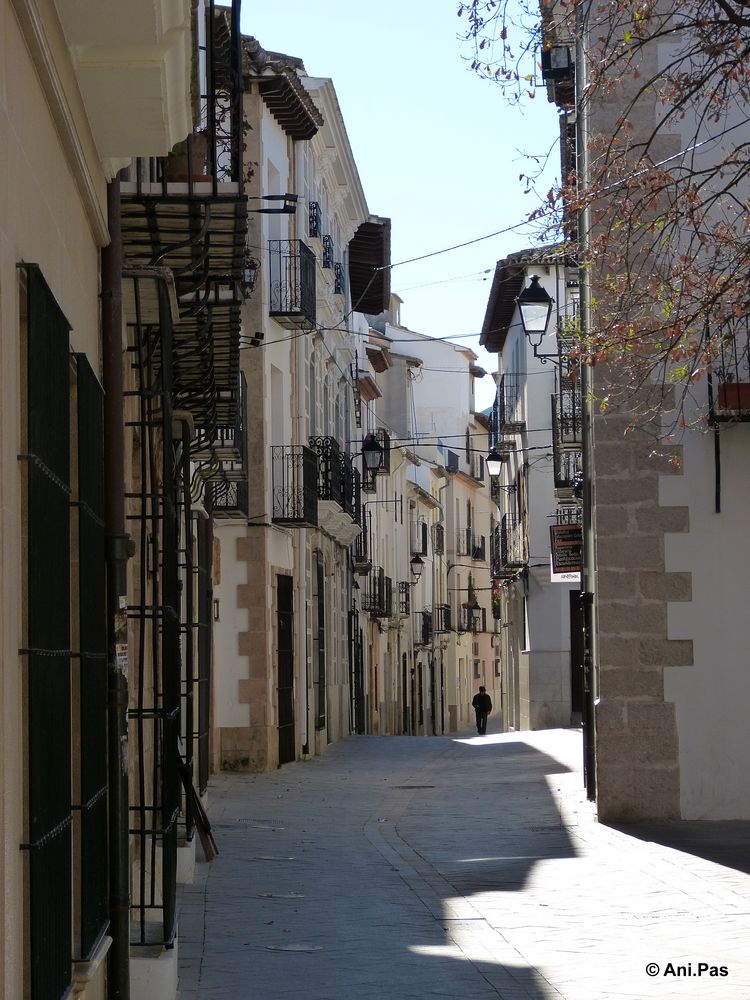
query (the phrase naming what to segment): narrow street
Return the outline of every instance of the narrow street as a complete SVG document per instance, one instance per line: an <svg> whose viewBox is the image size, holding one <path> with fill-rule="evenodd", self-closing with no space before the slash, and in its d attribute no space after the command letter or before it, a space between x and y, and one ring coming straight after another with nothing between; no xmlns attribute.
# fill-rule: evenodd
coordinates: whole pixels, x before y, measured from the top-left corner
<svg viewBox="0 0 750 1000"><path fill-rule="evenodd" d="M732 843L747 836L747 824L714 824L712 842L725 866L645 839L598 824L581 788L579 732L557 731L450 738L353 737L329 748L325 756L263 776L219 775L212 780L208 803L220 854L211 864L198 863L195 882L180 889L180 1000L275 1000L300 996L316 1000L407 1000L425 997L588 1000L698 997L714 1000L750 998L750 876L733 868ZM688 838L693 825L685 824L674 836ZM646 974L650 962L660 967L657 975Z"/></svg>

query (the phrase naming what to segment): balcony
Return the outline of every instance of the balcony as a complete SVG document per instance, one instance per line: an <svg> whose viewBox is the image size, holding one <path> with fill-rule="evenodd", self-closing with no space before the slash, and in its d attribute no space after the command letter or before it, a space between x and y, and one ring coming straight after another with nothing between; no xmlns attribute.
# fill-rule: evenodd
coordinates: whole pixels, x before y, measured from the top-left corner
<svg viewBox="0 0 750 1000"><path fill-rule="evenodd" d="M425 520L420 520L410 523L410 551L411 555L428 556L428 526Z"/></svg>
<svg viewBox="0 0 750 1000"><path fill-rule="evenodd" d="M360 491L358 471L353 468L351 458L342 453L337 440L329 435L309 438L309 447L317 457L318 526L342 545L350 545L361 531L358 521L360 506L359 495Z"/></svg>
<svg viewBox="0 0 750 1000"><path fill-rule="evenodd" d="M232 394L230 399L216 400L220 412L234 413L235 419L233 424L226 426L220 424L216 427L212 439L207 439L191 450L191 460L197 467L195 474L204 480L212 480L217 479L231 481L246 480L247 474L247 383L244 374L240 373L237 391Z"/></svg>
<svg viewBox="0 0 750 1000"><path fill-rule="evenodd" d="M451 607L447 604L439 604L435 606L435 611L433 623L433 633L447 633L451 631Z"/></svg>
<svg viewBox="0 0 750 1000"><path fill-rule="evenodd" d="M553 431L556 428L560 443L563 448L570 448L580 450L582 442L582 404L580 388L580 382L569 373L564 352L566 348L564 340L560 340L561 364L558 370L558 380L557 393L553 398Z"/></svg>
<svg viewBox="0 0 750 1000"><path fill-rule="evenodd" d="M385 577L383 567L374 567L369 577L362 601L363 610L367 612L374 618L388 618L392 616L393 610L393 590L391 577Z"/></svg>
<svg viewBox="0 0 750 1000"><path fill-rule="evenodd" d="M399 599L399 615L402 617L409 617L410 613L411 591L411 586L409 582L405 581L399 581L398 585Z"/></svg>
<svg viewBox="0 0 750 1000"><path fill-rule="evenodd" d="M415 646L426 646L430 645L433 633L433 617L432 612L425 610L424 611L415 613L413 618L414 630L414 642Z"/></svg>
<svg viewBox="0 0 750 1000"><path fill-rule="evenodd" d="M713 371L709 376L709 406L710 418L713 423L728 422L750 422L750 325L747 319L737 320L736 329L721 339L719 355L714 362Z"/></svg>
<svg viewBox="0 0 750 1000"><path fill-rule="evenodd" d="M315 452L304 446L273 446L271 450L272 456L272 521L277 524L301 527L315 527L318 523L318 457Z"/></svg>
<svg viewBox="0 0 750 1000"><path fill-rule="evenodd" d="M127 168L120 185L121 201L123 268L128 277L158 273L169 280L175 292L172 307L173 407L190 411L200 438L213 440L218 431L236 426L240 401L238 390L240 313L245 294L245 257L247 237L247 200L243 192L242 129L239 52L239 3L230 11L207 4L205 32L212 45L197 78L197 125L195 131L173 148L170 156L138 158Z"/></svg>
<svg viewBox="0 0 750 1000"><path fill-rule="evenodd" d="M520 433L525 427L525 420L523 414L522 376L517 373L504 373L501 378L498 387L493 416L493 429L497 435L505 433Z"/></svg>
<svg viewBox="0 0 750 1000"><path fill-rule="evenodd" d="M445 554L445 530L444 525L438 523L433 526L433 551L436 556L440 556Z"/></svg>
<svg viewBox="0 0 750 1000"><path fill-rule="evenodd" d="M363 530L354 540L352 547L352 569L355 574L359 576L363 576L370 572L372 568L372 564L369 553L368 532Z"/></svg>
<svg viewBox="0 0 750 1000"><path fill-rule="evenodd" d="M470 527L465 529L461 529L456 533L455 548L455 552L456 556L464 556L469 557L472 552L472 533Z"/></svg>
<svg viewBox="0 0 750 1000"><path fill-rule="evenodd" d="M316 293L315 256L302 240L269 240L269 315L287 329L312 330L316 324Z"/></svg>
<svg viewBox="0 0 750 1000"><path fill-rule="evenodd" d="M248 496L248 484L246 480L216 482L212 483L213 493L213 515L220 518L236 518L247 519L249 513Z"/></svg>
<svg viewBox="0 0 750 1000"><path fill-rule="evenodd" d="M322 235L322 216L321 207L319 203L315 201L310 201L308 213L308 234L309 238L320 239Z"/></svg>
<svg viewBox="0 0 750 1000"><path fill-rule="evenodd" d="M361 479L359 471L354 465L352 457L347 453L341 453L342 506L344 510L355 523L362 525L361 516L362 511L361 504Z"/></svg>
<svg viewBox="0 0 750 1000"><path fill-rule="evenodd" d="M329 235L322 236L323 250L321 261L322 268L327 269L333 269L334 265L334 257L335 251L333 238Z"/></svg>
<svg viewBox="0 0 750 1000"><path fill-rule="evenodd" d="M475 634L487 631L487 616L485 608L480 608L481 614L478 621L475 620L474 614L472 608L462 605L458 610L458 622L455 630L460 633L468 632Z"/></svg>
<svg viewBox="0 0 750 1000"><path fill-rule="evenodd" d="M470 554L473 561L486 561L486 541L485 536L481 536L471 535L471 550Z"/></svg>
<svg viewBox="0 0 750 1000"><path fill-rule="evenodd" d="M339 262L334 262L334 294L343 295L345 294L345 273L343 264Z"/></svg>
<svg viewBox="0 0 750 1000"><path fill-rule="evenodd" d="M526 566L527 561L525 540L522 520L508 515L504 515L499 530L499 558L493 569L493 575L500 577L514 575ZM499 571L496 575L494 572L496 567Z"/></svg>
<svg viewBox="0 0 750 1000"><path fill-rule="evenodd" d="M470 473L472 478L481 483L484 483L485 477L485 459L483 455L472 454L470 462Z"/></svg>

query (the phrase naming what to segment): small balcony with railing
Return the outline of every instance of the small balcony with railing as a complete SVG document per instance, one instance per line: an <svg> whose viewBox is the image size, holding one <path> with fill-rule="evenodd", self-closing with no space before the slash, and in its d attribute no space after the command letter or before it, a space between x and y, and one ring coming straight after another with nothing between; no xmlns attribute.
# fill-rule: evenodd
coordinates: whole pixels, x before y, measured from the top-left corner
<svg viewBox="0 0 750 1000"><path fill-rule="evenodd" d="M470 555L472 560L475 561L486 562L486 537L483 535L475 535L471 534L471 548Z"/></svg>
<svg viewBox="0 0 750 1000"><path fill-rule="evenodd" d="M487 631L487 614L486 609L478 606L474 607L468 604L464 604L458 609L456 631L460 633L469 632L475 634Z"/></svg>
<svg viewBox="0 0 750 1000"><path fill-rule="evenodd" d="M317 436L309 439L309 448L317 455L318 473L317 479L318 499L318 526L342 545L349 546L360 533L359 515L361 510L359 472L353 466L351 457L341 451L338 441L333 436Z"/></svg>
<svg viewBox="0 0 750 1000"><path fill-rule="evenodd" d="M190 411L197 432L211 441L218 428L232 428L237 420L241 307L250 292L247 248L248 210L244 186L239 0L232 0L231 9L207 0L202 9L201 35L209 41L200 59L197 52L195 127L166 157L136 157L124 171L120 183L123 272L131 278L155 272L170 280L174 369L172 395L174 407ZM141 300L141 310L149 304Z"/></svg>
<svg viewBox="0 0 750 1000"><path fill-rule="evenodd" d="M363 529L360 534L355 538L351 548L352 568L353 573L358 576L365 576L372 570L372 562L370 557L369 532ZM364 518L361 517L359 523L364 524Z"/></svg>
<svg viewBox="0 0 750 1000"><path fill-rule="evenodd" d="M708 380L709 402L709 414L712 423L750 422L750 320L744 318L735 322L735 327L722 338Z"/></svg>
<svg viewBox="0 0 750 1000"><path fill-rule="evenodd" d="M308 237L312 239L321 239L322 235L322 213L320 204L316 201L310 201L308 208Z"/></svg>
<svg viewBox="0 0 750 1000"><path fill-rule="evenodd" d="M433 525L433 551L435 556L441 556L445 554L445 528L443 524L438 523Z"/></svg>
<svg viewBox="0 0 750 1000"><path fill-rule="evenodd" d="M272 496L272 522L282 525L301 527L316 527L318 523L318 456L313 450L303 445L298 446L271 446Z"/></svg>
<svg viewBox="0 0 750 1000"><path fill-rule="evenodd" d="M386 576L382 567L374 567L368 579L362 599L362 608L374 618L382 619L393 617L393 586L392 579Z"/></svg>
<svg viewBox="0 0 750 1000"><path fill-rule="evenodd" d="M268 246L269 300L269 315L285 328L307 331L314 329L316 324L316 268L314 252L301 240L269 240Z"/></svg>
<svg viewBox="0 0 750 1000"><path fill-rule="evenodd" d="M499 578L514 576L527 566L526 547L523 520L510 515L504 515L495 535L495 548L493 552L492 569L492 576Z"/></svg>
<svg viewBox="0 0 750 1000"><path fill-rule="evenodd" d="M456 532L455 539L455 555L458 557L471 557L472 549L473 536L471 528L460 529Z"/></svg>
<svg viewBox="0 0 750 1000"><path fill-rule="evenodd" d="M217 481L212 483L213 499L212 514L218 518L224 518L247 519L249 512L249 498L248 483L245 479L238 481Z"/></svg>
<svg viewBox="0 0 750 1000"><path fill-rule="evenodd" d="M400 617L409 617L411 612L411 584L406 581L399 581L398 585L399 601L399 607L398 609Z"/></svg>
<svg viewBox="0 0 750 1000"><path fill-rule="evenodd" d="M450 632L452 619L450 604L435 604L433 620L433 633L444 634Z"/></svg>
<svg viewBox="0 0 750 1000"><path fill-rule="evenodd" d="M217 413L232 421L227 424L218 424L209 436L198 434L191 450L191 459L194 479L206 480L235 481L247 479L247 432L248 416L247 383L244 373L240 373L235 390L229 391L216 401Z"/></svg>
<svg viewBox="0 0 750 1000"><path fill-rule="evenodd" d="M503 373L498 384L493 424L493 430L497 435L519 433L525 428L525 419L523 411L523 377L518 373Z"/></svg>
<svg viewBox="0 0 750 1000"><path fill-rule="evenodd" d="M415 646L430 646L433 634L433 615L431 611L427 610L414 613L413 619L414 631L413 637Z"/></svg>

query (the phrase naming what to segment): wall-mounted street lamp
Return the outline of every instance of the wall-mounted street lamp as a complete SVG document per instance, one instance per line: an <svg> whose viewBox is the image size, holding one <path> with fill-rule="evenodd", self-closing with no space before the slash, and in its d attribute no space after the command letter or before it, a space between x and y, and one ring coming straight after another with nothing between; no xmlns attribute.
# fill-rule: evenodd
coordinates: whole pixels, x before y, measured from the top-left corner
<svg viewBox="0 0 750 1000"><path fill-rule="evenodd" d="M419 554L415 554L410 561L410 567L412 575L414 579L414 585L418 582L421 576L424 567L424 563Z"/></svg>
<svg viewBox="0 0 750 1000"><path fill-rule="evenodd" d="M493 446L486 458L485 462L489 476L499 476L501 472L502 464L508 461L509 456L507 454L503 455L497 451L496 447Z"/></svg>
<svg viewBox="0 0 750 1000"><path fill-rule="evenodd" d="M383 455L383 449L376 435L372 433L368 433L364 439L362 446L362 452L365 469L373 476L381 466Z"/></svg>
<svg viewBox="0 0 750 1000"><path fill-rule="evenodd" d="M243 273L240 285L242 295L244 299L248 299L251 295L255 287L259 265L258 261L246 250L243 265Z"/></svg>
<svg viewBox="0 0 750 1000"><path fill-rule="evenodd" d="M482 610L476 598L475 598L469 607L473 629L474 632L476 632L481 621L482 614Z"/></svg>
<svg viewBox="0 0 750 1000"><path fill-rule="evenodd" d="M539 355L538 351L547 330L554 300L540 284L538 275L531 275L529 284L516 299L521 317L521 321L524 333L533 348L535 357L557 357L557 355Z"/></svg>

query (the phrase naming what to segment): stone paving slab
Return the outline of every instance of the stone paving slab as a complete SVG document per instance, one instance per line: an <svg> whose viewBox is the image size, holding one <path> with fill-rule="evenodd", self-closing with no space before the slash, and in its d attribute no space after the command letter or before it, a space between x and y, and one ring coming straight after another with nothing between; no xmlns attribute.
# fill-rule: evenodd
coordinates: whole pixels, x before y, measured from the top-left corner
<svg viewBox="0 0 750 1000"><path fill-rule="evenodd" d="M680 830L671 828L669 844L598 824L580 786L581 733L560 731L451 738L353 737L329 748L323 757L287 766L271 775L219 775L212 780L210 814L221 854L212 863L196 865L196 880L180 892L180 1000L285 1000L294 996L322 1000L407 1000L412 997L486 1000L750 1000L750 875L678 849ZM735 858L743 830L733 828L731 850ZM692 850L707 833L687 830ZM659 965L658 975L647 975L648 962Z"/></svg>

